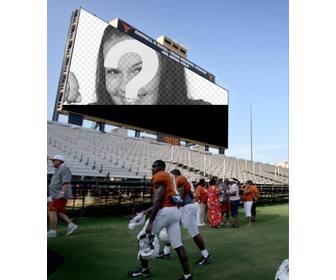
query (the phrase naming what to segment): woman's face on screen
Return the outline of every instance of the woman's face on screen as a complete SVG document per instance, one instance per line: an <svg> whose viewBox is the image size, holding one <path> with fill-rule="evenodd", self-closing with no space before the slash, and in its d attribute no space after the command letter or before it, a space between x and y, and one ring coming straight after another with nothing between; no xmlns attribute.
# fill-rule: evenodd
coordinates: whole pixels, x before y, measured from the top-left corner
<svg viewBox="0 0 336 280"><path fill-rule="evenodd" d="M156 74L151 80L138 89L136 98L126 98L126 87L129 82L141 72L143 64L141 56L134 52L127 52L121 56L116 67L105 66L105 74L106 88L110 96L115 104L120 105L134 104L137 105L147 105L156 104L158 100L158 92L160 81L160 63ZM113 46L120 42L124 41L124 37L116 37L112 38L104 44L104 61L109 52Z"/></svg>

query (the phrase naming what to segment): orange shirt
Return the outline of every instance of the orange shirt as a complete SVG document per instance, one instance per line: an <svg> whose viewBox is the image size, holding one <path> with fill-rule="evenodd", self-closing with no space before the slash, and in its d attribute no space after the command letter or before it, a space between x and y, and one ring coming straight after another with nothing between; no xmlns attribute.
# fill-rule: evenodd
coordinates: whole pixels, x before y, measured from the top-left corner
<svg viewBox="0 0 336 280"><path fill-rule="evenodd" d="M176 184L177 188L183 187L184 193L184 195L188 194L191 190L191 186L186 177L182 175L175 177Z"/></svg>
<svg viewBox="0 0 336 280"><path fill-rule="evenodd" d="M259 192L256 186L257 185L252 185L248 187L246 187L249 192L248 194L244 193L244 195L243 200L246 201L253 201L253 198L258 198Z"/></svg>
<svg viewBox="0 0 336 280"><path fill-rule="evenodd" d="M257 187L255 186L257 185L253 185L250 187L250 191L253 198L258 199L259 197L259 191Z"/></svg>
<svg viewBox="0 0 336 280"><path fill-rule="evenodd" d="M196 188L195 193L195 197L196 201L200 203L200 202L206 204L207 202L207 193L205 188L200 185L199 184Z"/></svg>
<svg viewBox="0 0 336 280"><path fill-rule="evenodd" d="M250 191L251 186L245 186L244 192L243 195L243 201L252 201L253 199L252 195ZM247 191L250 193L245 193L245 191Z"/></svg>
<svg viewBox="0 0 336 280"><path fill-rule="evenodd" d="M163 171L159 171L153 175L152 180L153 187L154 193L160 184L164 186L164 197L163 201L160 206L160 209L164 207L170 207L175 206L173 202L171 200L171 196L176 194L176 190L175 186L174 177L168 173Z"/></svg>

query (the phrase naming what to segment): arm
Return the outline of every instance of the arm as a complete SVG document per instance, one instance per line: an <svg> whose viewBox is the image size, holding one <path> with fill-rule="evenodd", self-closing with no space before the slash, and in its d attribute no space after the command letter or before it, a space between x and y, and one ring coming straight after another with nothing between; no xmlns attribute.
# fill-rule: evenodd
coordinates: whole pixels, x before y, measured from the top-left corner
<svg viewBox="0 0 336 280"><path fill-rule="evenodd" d="M250 188L251 187L245 187L244 190L244 194L250 194L251 193Z"/></svg>
<svg viewBox="0 0 336 280"><path fill-rule="evenodd" d="M150 233L152 230L152 225L158 212L160 208L161 203L164 197L164 187L163 185L159 185L154 194L153 205L151 208L152 212L150 216L148 225L146 229L146 233Z"/></svg>
<svg viewBox="0 0 336 280"><path fill-rule="evenodd" d="M185 187L181 186L179 187L178 188L178 192L183 199L184 196L184 188Z"/></svg>
<svg viewBox="0 0 336 280"><path fill-rule="evenodd" d="M63 198L65 197L65 193L68 189L70 186L70 184L68 183L66 183L62 185L62 189L58 197L56 198Z"/></svg>

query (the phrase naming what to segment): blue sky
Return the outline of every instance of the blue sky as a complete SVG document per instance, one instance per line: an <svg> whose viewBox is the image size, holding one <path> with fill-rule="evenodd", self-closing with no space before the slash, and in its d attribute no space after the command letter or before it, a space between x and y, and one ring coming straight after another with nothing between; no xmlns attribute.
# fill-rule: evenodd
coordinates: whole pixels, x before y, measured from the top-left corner
<svg viewBox="0 0 336 280"><path fill-rule="evenodd" d="M152 0L126 0L120 1L108 0L84 1L48 0L48 119L52 119L52 114L63 56L65 44L71 12L75 9L81 7L94 14L106 21L119 17L153 38L164 34L188 48L188 59L214 74L217 82L229 90L229 148L225 154L241 158L250 159L250 102L253 102L253 130L254 160L271 163L288 161L288 2L284 0L237 0L233 1L223 0L188 0L182 1L172 0L168 1Z"/></svg>

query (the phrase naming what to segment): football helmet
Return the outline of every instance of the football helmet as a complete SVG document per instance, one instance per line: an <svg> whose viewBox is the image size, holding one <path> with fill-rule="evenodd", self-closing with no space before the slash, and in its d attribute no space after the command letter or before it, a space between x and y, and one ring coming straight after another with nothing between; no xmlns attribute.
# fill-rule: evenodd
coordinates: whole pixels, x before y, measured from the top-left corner
<svg viewBox="0 0 336 280"><path fill-rule="evenodd" d="M289 278L289 263L288 259L285 259L281 264L278 269L277 271L274 279L277 280L288 280Z"/></svg>
<svg viewBox="0 0 336 280"><path fill-rule="evenodd" d="M148 234L144 234L140 236L139 243L139 251L138 255L141 256L142 259L147 260L154 258L158 255L160 246L159 243L159 241L156 235L152 233Z"/></svg>

